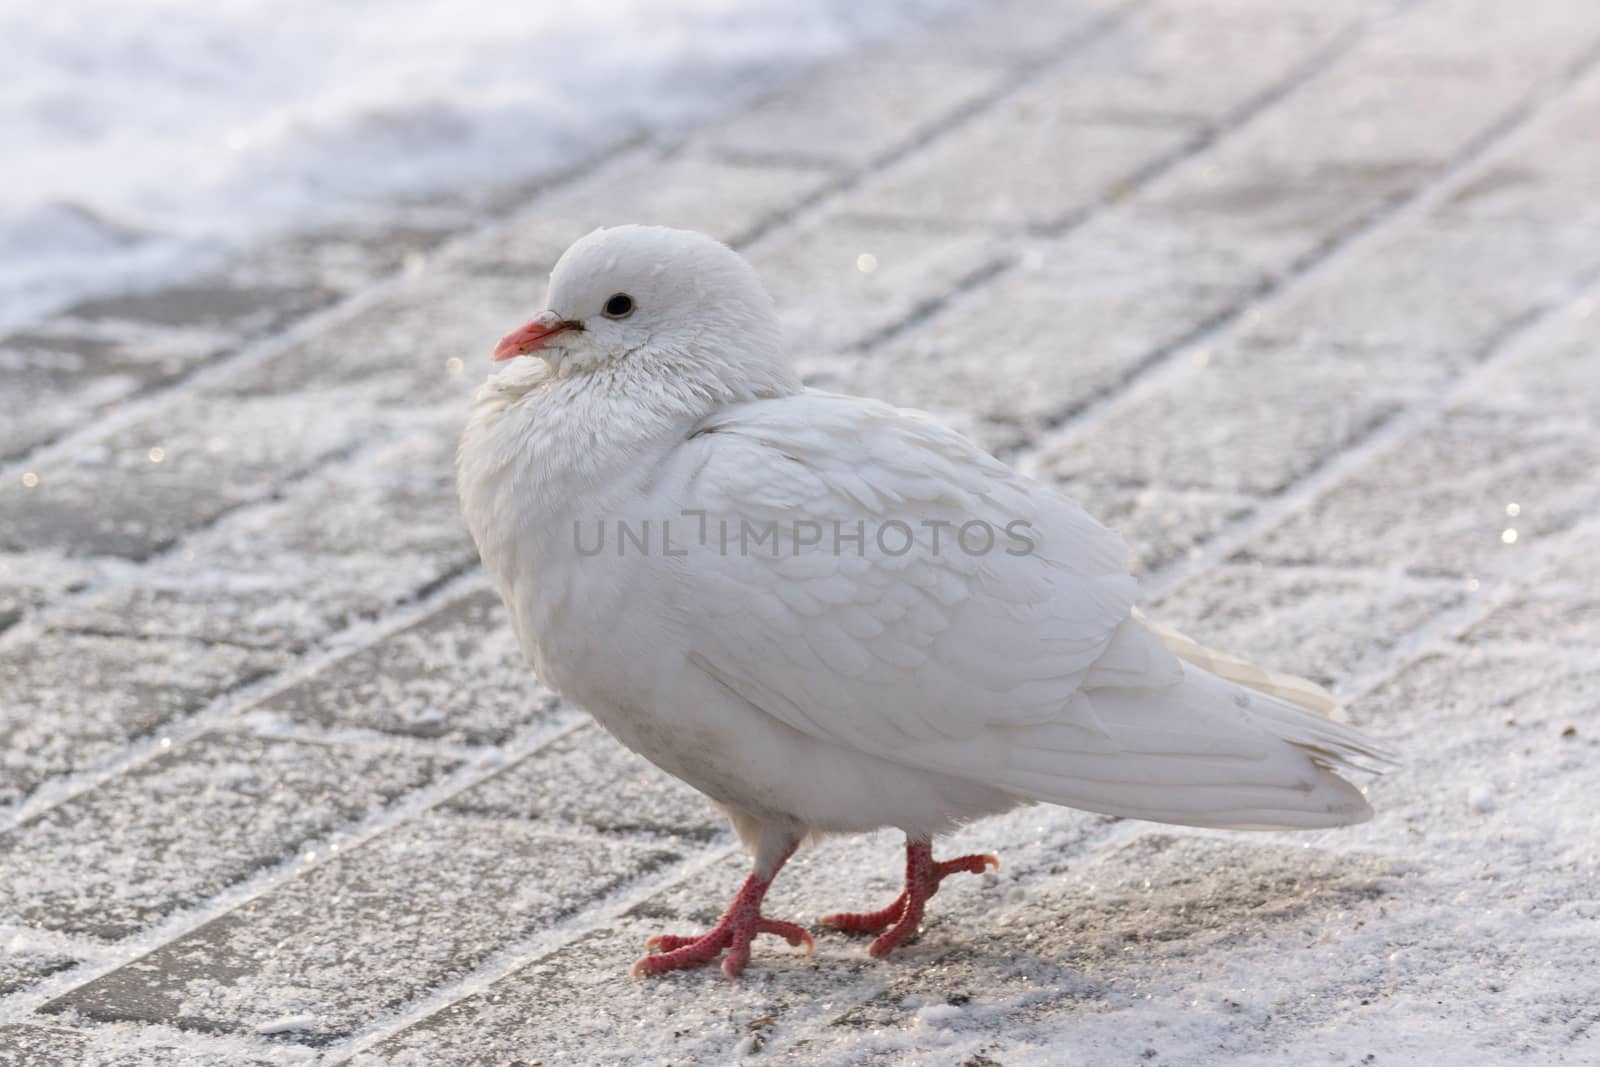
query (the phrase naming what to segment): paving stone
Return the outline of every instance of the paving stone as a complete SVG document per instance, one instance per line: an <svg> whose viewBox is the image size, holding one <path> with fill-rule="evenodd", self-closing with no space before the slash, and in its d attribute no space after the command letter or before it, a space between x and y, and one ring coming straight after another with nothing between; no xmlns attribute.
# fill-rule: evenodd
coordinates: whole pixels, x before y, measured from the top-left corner
<svg viewBox="0 0 1600 1067"><path fill-rule="evenodd" d="M1501 8L1493 15L1480 4L1447 3L1443 8L1415 8L1400 15L1361 42L1350 56L1327 74L1263 116L1238 143L1238 149L1316 174L1319 165L1441 165L1487 128L1497 113L1506 110L1558 69L1557 55L1575 58L1587 46L1581 34L1539 39L1533 51L1544 55L1511 60L1517 49L1500 35L1514 36L1515 13ZM1474 8L1450 33L1440 33L1438 20L1447 8ZM1429 100L1427 108L1397 106L1407 100ZM1315 138L1294 135L1307 128L1319 131Z"/></svg>
<svg viewBox="0 0 1600 1067"><path fill-rule="evenodd" d="M135 961L48 1004L46 1012L78 1012L92 1019L162 1022L188 1029L251 1032L289 1018L298 1022L282 1039L314 1046L337 1040L446 982L462 978L503 946L529 937L626 882L672 862L673 853L594 838L578 846L569 839L544 836L514 821L455 817L428 817L403 825L329 861Z"/></svg>
<svg viewBox="0 0 1600 1067"><path fill-rule="evenodd" d="M750 258L774 298L788 345L806 371L808 359L860 345L914 317L925 313L966 281L991 272L1000 261L991 240L969 233L918 231L864 220L827 217L752 248Z"/></svg>
<svg viewBox="0 0 1600 1067"><path fill-rule="evenodd" d="M315 285L274 284L240 276L85 301L42 324L0 340L0 367L7 368L7 389L0 396L0 456L17 454L81 425L86 413L170 380L197 365L266 334L330 302L336 294Z"/></svg>
<svg viewBox="0 0 1600 1067"><path fill-rule="evenodd" d="M557 697L537 682L526 664L496 593L480 590L445 603L413 625L378 640L329 665L285 691L269 697L252 711L253 719L264 722L290 721L336 729L358 728L468 744L500 744L521 728L549 718L554 712Z"/></svg>
<svg viewBox="0 0 1600 1067"><path fill-rule="evenodd" d="M0 1067L59 1067L64 1064L86 1064L85 1053L88 1040L71 1031L58 1028L29 1025L0 1025Z"/></svg>
<svg viewBox="0 0 1600 1067"><path fill-rule="evenodd" d="M1585 742L1599 739L1600 713L1600 665L1582 656L1529 655L1504 647L1446 647L1416 660L1361 702L1357 709L1365 716L1384 722L1386 730L1419 750L1414 755L1445 772L1449 765L1444 753L1428 752L1429 737L1443 724L1467 727L1472 734L1465 742L1469 747L1498 746L1503 757L1510 757L1531 743L1549 751L1569 751L1581 759ZM1562 738L1563 729L1581 722L1578 738Z"/></svg>
<svg viewBox="0 0 1600 1067"><path fill-rule="evenodd" d="M842 210L882 218L925 220L943 225L981 223L1021 226L1049 226L1064 223L1073 215L1112 196L1142 170L1181 151L1196 135L1183 124L1096 120L1075 115L1050 98L1031 91L1005 98L983 122L964 124L913 155L867 180L857 192L843 201ZM976 174L962 165L975 158L1004 160L1004 164Z"/></svg>
<svg viewBox="0 0 1600 1067"><path fill-rule="evenodd" d="M1600 329L1600 293L1593 292L1570 302L1515 345L1515 352L1498 361L1465 388L1456 406L1471 410L1514 412L1537 420L1565 416L1577 419L1591 418L1600 408L1600 374L1596 374L1594 360Z"/></svg>
<svg viewBox="0 0 1600 1067"><path fill-rule="evenodd" d="M504 278L462 274L432 262L396 283L379 298L323 329L205 384L205 394L224 406L259 395L291 396L336 424L346 424L353 440L364 428L351 417L394 408L451 409L463 416L470 392L486 374L494 342L537 311L543 288L520 277Z"/></svg>
<svg viewBox="0 0 1600 1067"><path fill-rule="evenodd" d="M1105 22L1113 22L1134 6L1123 0L1073 0L1072 4L1051 0L992 0L980 7L947 9L926 27L911 29L874 43L875 53L969 63L979 61L1012 64L1033 63L1072 52L1086 37L1092 38Z"/></svg>
<svg viewBox="0 0 1600 1067"><path fill-rule="evenodd" d="M45 635L0 645L0 798L0 805L18 802L49 777L101 767L131 741L150 735L163 725L194 712L223 693L280 667L282 656L233 646L171 640L149 640L81 635Z"/></svg>
<svg viewBox="0 0 1600 1067"><path fill-rule="evenodd" d="M1594 235L1577 231L1562 235L1540 227L1511 222L1473 223L1456 221L1424 223L1392 229L1359 256L1345 259L1318 279L1318 284L1299 289L1263 311L1257 330L1262 335L1297 338L1336 345L1387 346L1400 351L1445 353L1463 361L1483 350L1531 309L1554 301L1569 291L1572 281L1600 264Z"/></svg>
<svg viewBox="0 0 1600 1067"><path fill-rule="evenodd" d="M142 560L229 509L266 495L274 486L317 464L363 431L353 412L340 419L303 397L257 396L221 403L180 393L138 422L95 435L74 450L71 457L38 464L36 485L0 484L0 546L19 550L52 549L75 554L107 554Z"/></svg>
<svg viewBox="0 0 1600 1067"><path fill-rule="evenodd" d="M1572 550L1553 565L1527 578L1510 598L1469 630L1463 639L1474 644L1516 644L1522 642L1562 645L1588 653L1600 644L1600 537L1592 534L1577 541Z"/></svg>
<svg viewBox="0 0 1600 1067"><path fill-rule="evenodd" d="M1357 352L1311 345L1233 343L1192 353L1186 362L1151 388L1133 395L1091 430L1046 445L1039 467L1060 479L1096 478L1134 485L1156 484L1250 494L1277 493L1371 432L1405 406L1449 377L1446 368L1422 359L1403 360L1386 352Z"/></svg>
<svg viewBox="0 0 1600 1067"><path fill-rule="evenodd" d="M1475 575L1511 567L1534 545L1592 513L1594 492L1588 481L1600 458L1594 441L1560 426L1518 416L1462 412L1430 424L1371 459L1350 476L1253 542L1242 555L1275 563L1310 563L1397 567L1421 574Z"/></svg>
<svg viewBox="0 0 1600 1067"><path fill-rule="evenodd" d="M1596 110L1600 108L1600 71L1591 72L1569 96L1555 103L1514 136L1431 213L1442 221L1513 221L1550 227L1557 236L1600 226L1600 207L1591 191L1600 184L1600 143L1586 133L1594 128Z"/></svg>
<svg viewBox="0 0 1600 1067"><path fill-rule="evenodd" d="M454 484L454 450L459 418L454 413L413 427L415 432L375 445L349 462L332 465L298 485L274 507L252 509L190 543L197 558L205 556L217 565L252 564L269 551L312 557L367 553L405 561L438 558L456 561L472 553L470 540L460 519Z"/></svg>
<svg viewBox="0 0 1600 1067"><path fill-rule="evenodd" d="M1326 5L1314 15L1303 5L1264 6L1242 13L1210 5L1171 1L1134 7L1108 31L1023 94L1036 102L1079 115L1189 119L1198 123L1220 121L1270 87L1294 75L1313 54L1365 14L1357 4Z"/></svg>
<svg viewBox="0 0 1600 1067"><path fill-rule="evenodd" d="M1184 229L1115 212L1098 218L1062 241L1030 245L1014 268L951 303L860 359L841 360L821 385L935 411L942 417L976 417L1032 428L1070 412L1119 385L1154 356L1205 326L1246 298L1264 277L1229 250L1199 245Z"/></svg>
<svg viewBox="0 0 1600 1067"><path fill-rule="evenodd" d="M260 738L238 733L209 733L45 812L0 837L0 921L108 940L119 940L180 909L200 903L258 871L288 858L302 845L363 818L451 767L450 761L380 750L354 750L306 742Z"/></svg>
<svg viewBox="0 0 1600 1067"><path fill-rule="evenodd" d="M1256 503L1249 497L1193 491L1173 490L1157 486L1131 487L1085 480L1061 483L1056 487L1083 506L1101 522L1120 533L1131 546L1133 573L1147 575L1195 552L1231 524L1247 516Z"/></svg>
<svg viewBox="0 0 1600 1067"><path fill-rule="evenodd" d="M1149 610L1152 617L1209 646L1226 649L1270 669L1288 671L1329 685L1344 681L1369 664L1379 661L1424 623L1460 602L1465 593L1453 585L1383 581L1360 575L1343 576L1243 567L1227 567L1208 572L1160 598Z"/></svg>
<svg viewBox="0 0 1600 1067"><path fill-rule="evenodd" d="M265 647L299 648L361 618L368 618L470 568L476 554L459 516L454 487L453 454L457 415L412 420L411 433L309 477L274 503L243 510L184 542L184 548L147 567L139 576L83 598L53 616L54 626L102 632L189 636Z"/></svg>
<svg viewBox="0 0 1600 1067"><path fill-rule="evenodd" d="M737 158L860 167L917 141L961 109L972 105L1000 85L1003 73L986 63L960 61L924 61L913 58L870 63L836 62L799 78L788 88L702 132L705 144Z"/></svg>
<svg viewBox="0 0 1600 1067"><path fill-rule="evenodd" d="M90 582L98 574L95 565L83 561L67 559L48 552L12 553L0 552L0 631L4 630L30 612Z"/></svg>
<svg viewBox="0 0 1600 1067"><path fill-rule="evenodd" d="M452 268L517 280L532 301L538 301L550 268L569 245L595 228L626 223L662 225L699 230L733 246L820 193L837 178L827 170L751 161L733 162L716 159L693 147L668 154L646 153L620 160L577 184L567 186L539 199L528 215L463 248L445 263Z"/></svg>
<svg viewBox="0 0 1600 1067"><path fill-rule="evenodd" d="M626 749L591 722L549 744L474 787L453 797L444 807L450 811L547 822L556 825L577 825L607 833L626 834L641 832L680 836L704 842L727 835L728 823L701 794Z"/></svg>
<svg viewBox="0 0 1600 1067"><path fill-rule="evenodd" d="M680 981L626 981L621 977L653 928L637 922L590 934L493 985L489 993L471 996L428 1018L352 1060L353 1067L424 1067L441 1062L632 1064L644 1048L661 1056L656 1062L732 1062L752 1051L752 1038L783 1032L778 1020L791 1005L802 1005L816 993L816 969L803 963L784 967L763 956L763 979L702 983L703 992L688 994ZM704 1006L708 999L717 1005L716 1015L709 1018Z"/></svg>
<svg viewBox="0 0 1600 1067"><path fill-rule="evenodd" d="M189 1039L159 1032L137 1033L126 1027L79 1030L31 1025L0 1026L0 1067L162 1067L180 1062L188 1067L272 1067L309 1062L302 1057L286 1057L242 1041L215 1040L202 1047Z"/></svg>
<svg viewBox="0 0 1600 1067"><path fill-rule="evenodd" d="M1367 42L1364 51L1374 64L1390 69L1468 77L1510 92L1581 61L1589 52L1600 29L1600 13L1586 6L1540 5L1524 13L1491 0L1449 0L1406 10Z"/></svg>
<svg viewBox="0 0 1600 1067"><path fill-rule="evenodd" d="M1382 164L1330 163L1310 177L1284 164L1254 159L1231 139L1207 154L1206 161L1187 166L1147 188L1132 193L1124 203L1130 212L1190 230L1194 240L1208 247L1239 250L1272 275L1284 274L1308 258L1338 234L1357 228L1386 204L1422 186L1431 173L1428 167L1410 163Z"/></svg>
<svg viewBox="0 0 1600 1067"><path fill-rule="evenodd" d="M982 121L967 124L867 181L845 209L889 216L1044 226L1058 225L1090 207L1118 195L1144 171L1199 144L1199 133L1293 76L1329 38L1337 26L1307 22L1290 9L1277 18L1258 11L1243 19L1182 5L1154 5L1133 10L1058 69L1004 99ZM1006 163L974 176L969 162L975 159L1003 159ZM1359 12L1340 12L1352 24Z"/></svg>
<svg viewBox="0 0 1600 1067"><path fill-rule="evenodd" d="M53 951L19 947L19 937L0 954L0 998L27 989L38 981L76 965L78 961L69 956Z"/></svg>

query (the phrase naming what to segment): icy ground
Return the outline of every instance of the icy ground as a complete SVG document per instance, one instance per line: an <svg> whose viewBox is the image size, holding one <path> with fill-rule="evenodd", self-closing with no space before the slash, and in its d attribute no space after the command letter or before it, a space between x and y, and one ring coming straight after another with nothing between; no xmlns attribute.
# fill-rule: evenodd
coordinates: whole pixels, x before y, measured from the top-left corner
<svg viewBox="0 0 1600 1067"><path fill-rule="evenodd" d="M429 217L469 217L519 189L530 177L635 133L684 120L939 5L940 0L787 4L778 0L603 0L320 2L316 0L138 3L92 0L53 4L0 0L0 159L5 160L0 220L0 329L14 327L42 310L126 286L191 277L267 237L310 226L380 229Z"/></svg>
<svg viewBox="0 0 1600 1067"><path fill-rule="evenodd" d="M740 106L582 158L495 207L442 170L428 203L454 203L454 221L375 210L374 232L307 244L273 237L208 278L80 304L0 338L0 1067L785 1065L1454 1067L1600 1064L1600 136L1600 6L1589 0L989 0L903 27ZM1300 835L1207 833L1035 807L970 826L938 849L998 851L1001 872L951 880L933 901L921 939L885 962L866 959L862 942L821 932L812 958L765 938L739 983L711 971L628 982L645 937L713 922L747 862L705 802L629 755L529 674L463 532L452 490L453 439L495 339L527 316L555 254L590 226L652 220L710 230L747 253L772 290L808 381L930 409L1120 528L1135 548L1147 611L1205 641L1332 684L1358 725L1404 752L1406 766L1366 785L1378 818L1351 830ZM899 887L900 842L884 834L826 842L783 872L768 907L790 920L887 903ZM184 25L255 19L268 87L298 50L277 37L274 9L241 0ZM103 8L102 32L54 37L89 62L163 8ZM305 116L278 158L287 171L340 155ZM17 15L0 48L68 17L65 3ZM211 55L181 32L151 33L132 51ZM332 7L320 17L376 47L377 22ZM624 9L571 4L558 20L581 31ZM346 100L329 129L362 130L369 108ZM748 8L767 30L817 15ZM433 27L439 41L481 40L473 27ZM549 69L589 69L558 48Z"/></svg>

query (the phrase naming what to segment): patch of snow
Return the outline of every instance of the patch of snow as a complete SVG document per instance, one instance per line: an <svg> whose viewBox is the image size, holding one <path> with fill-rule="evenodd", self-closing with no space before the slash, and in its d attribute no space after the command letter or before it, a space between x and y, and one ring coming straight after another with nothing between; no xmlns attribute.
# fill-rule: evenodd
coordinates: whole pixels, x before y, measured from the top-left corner
<svg viewBox="0 0 1600 1067"><path fill-rule="evenodd" d="M958 1005L945 1003L941 1004L930 1004L921 1008L917 1015L918 1022L924 1026L941 1027L964 1016L964 1010Z"/></svg>
<svg viewBox="0 0 1600 1067"><path fill-rule="evenodd" d="M307 1013L285 1016L260 1024L254 1028L255 1033L262 1035L271 1035L312 1030L317 1027L317 1016Z"/></svg>
<svg viewBox="0 0 1600 1067"><path fill-rule="evenodd" d="M0 330L88 294L188 275L271 234L325 225L379 227L401 221L459 219L494 193L561 167L638 129L680 122L727 103L729 97L939 7L944 0L858 4L843 0L797 5L774 0L603 0L586 4L447 4L437 0L322 4L306 0L131 5L102 0L47 6L0 0L0 38L7 40L7 91L0 100L0 158L6 159L6 197L0 211Z"/></svg>

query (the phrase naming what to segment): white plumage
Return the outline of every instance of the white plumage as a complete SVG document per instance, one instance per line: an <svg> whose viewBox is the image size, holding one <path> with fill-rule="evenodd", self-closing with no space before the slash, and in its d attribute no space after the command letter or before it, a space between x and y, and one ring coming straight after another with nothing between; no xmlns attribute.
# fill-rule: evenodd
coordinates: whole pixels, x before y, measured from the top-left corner
<svg viewBox="0 0 1600 1067"><path fill-rule="evenodd" d="M1370 817L1364 797L1335 770L1380 770L1390 757L1354 731L1319 715L1334 706L1324 689L1205 648L1138 616L1124 542L1068 499L1018 474L926 415L802 388L786 357L769 300L743 259L701 234L623 226L593 233L571 247L552 273L547 312L500 345L505 367L480 390L461 444L459 470L463 511L531 663L544 680L590 711L626 745L708 795L726 811L755 855L761 889L804 835L900 827L914 844L964 821L1033 800L1164 822L1245 829L1334 827ZM735 904L715 932L640 963L647 972L706 961L727 946L735 973L749 952Z"/></svg>

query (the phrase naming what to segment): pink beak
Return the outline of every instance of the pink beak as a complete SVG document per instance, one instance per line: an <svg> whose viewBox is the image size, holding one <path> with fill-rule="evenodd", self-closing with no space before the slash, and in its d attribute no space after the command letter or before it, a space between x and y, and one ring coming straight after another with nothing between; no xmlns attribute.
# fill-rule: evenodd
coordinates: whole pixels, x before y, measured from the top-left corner
<svg viewBox="0 0 1600 1067"><path fill-rule="evenodd" d="M495 348L492 361L500 361L537 351L544 347L550 337L580 325L560 318L554 311L544 311L524 326L504 337Z"/></svg>

